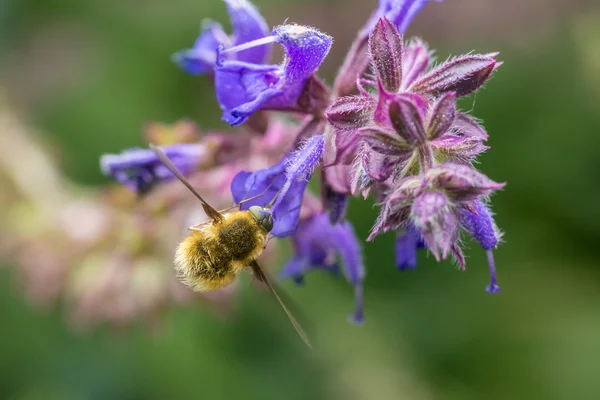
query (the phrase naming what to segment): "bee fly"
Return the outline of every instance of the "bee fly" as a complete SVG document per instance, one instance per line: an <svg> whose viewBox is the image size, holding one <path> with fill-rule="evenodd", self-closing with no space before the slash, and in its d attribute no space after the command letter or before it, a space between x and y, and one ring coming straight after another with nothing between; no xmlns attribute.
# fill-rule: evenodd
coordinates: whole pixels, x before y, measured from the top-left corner
<svg viewBox="0 0 600 400"><path fill-rule="evenodd" d="M247 210L241 210L241 201L238 211L221 213L207 203L160 149L152 144L150 147L162 162L200 201L205 212L212 220L189 227L191 234L179 244L175 253L175 268L181 280L195 291L207 291L221 288L230 284L240 272L249 267L257 279L265 284L281 306L300 337L308 347L312 348L305 332L283 302L270 280L256 260L266 246L269 233L273 227L272 215L267 208L252 206Z"/></svg>

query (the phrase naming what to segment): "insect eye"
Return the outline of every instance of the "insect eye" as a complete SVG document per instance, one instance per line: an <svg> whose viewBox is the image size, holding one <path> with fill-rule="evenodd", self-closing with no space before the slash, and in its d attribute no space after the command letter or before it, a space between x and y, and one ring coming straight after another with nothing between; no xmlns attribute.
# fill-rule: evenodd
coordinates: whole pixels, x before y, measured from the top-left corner
<svg viewBox="0 0 600 400"><path fill-rule="evenodd" d="M261 222L262 225L264 229L268 232L270 232L273 228L273 220L271 215L269 214L267 215L265 215L265 217Z"/></svg>
<svg viewBox="0 0 600 400"><path fill-rule="evenodd" d="M248 209L257 220L258 221L262 223L265 219L267 215L264 213L264 209L262 207L256 206L252 206Z"/></svg>

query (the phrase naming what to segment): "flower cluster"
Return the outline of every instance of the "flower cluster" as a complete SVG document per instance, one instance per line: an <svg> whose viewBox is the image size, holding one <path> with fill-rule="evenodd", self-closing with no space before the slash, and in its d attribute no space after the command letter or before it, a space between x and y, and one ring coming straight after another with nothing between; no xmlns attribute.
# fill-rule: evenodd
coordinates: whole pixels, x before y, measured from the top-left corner
<svg viewBox="0 0 600 400"><path fill-rule="evenodd" d="M462 230L473 237L487 251L492 278L487 291L498 292L492 252L501 237L489 210L489 195L504 185L493 181L472 167L475 157L486 150L487 133L475 118L458 110L456 100L479 89L500 65L496 53L456 57L434 66L431 52L420 38L405 40L402 35L411 21L428 0L379 0L379 5L360 30L331 88L315 75L332 46L332 38L312 27L285 23L269 31L266 21L248 0L224 0L231 18L233 35L227 35L219 23L208 21L192 48L178 52L172 57L184 72L213 78L216 98L221 107L223 120L232 126L242 125L237 132L205 135L196 142L180 143L175 140L155 140L178 168L194 182L194 177L226 172L227 178L218 181L230 185L230 194L235 202L253 198L242 205L246 209L252 205L269 206L274 218L273 236L291 238L295 253L280 274L301 283L306 273L317 268L337 273L341 270L354 288L356 308L350 319L357 323L363 322L363 282L365 274L360 241L346 216L349 195L374 196L381 209L368 240L386 231L396 231L396 266L415 268L418 248L427 248L438 261L452 254L463 269L465 264L459 240ZM102 171L141 195L153 195L157 186L173 177L150 151L135 148L118 155L105 155L101 161ZM316 168L320 169L321 196L319 200L306 187ZM273 43L283 46L284 60L277 64L268 63Z"/></svg>

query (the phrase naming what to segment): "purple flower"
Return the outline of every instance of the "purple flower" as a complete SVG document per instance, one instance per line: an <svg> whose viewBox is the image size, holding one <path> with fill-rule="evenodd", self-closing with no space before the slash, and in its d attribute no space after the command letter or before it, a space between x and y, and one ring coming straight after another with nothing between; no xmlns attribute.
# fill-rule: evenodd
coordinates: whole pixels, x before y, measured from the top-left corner
<svg viewBox="0 0 600 400"><path fill-rule="evenodd" d="M323 269L337 274L339 270L337 262L337 255L342 259L343 271L349 283L354 286L355 298L355 312L349 317L352 322L359 324L364 321L363 302L363 288L362 283L365 277L365 270L362 259L361 247L350 223L346 221L342 223L332 224L328 215L324 213L319 213L301 221L296 234L293 238L293 243L295 251L295 255L286 265L280 274L282 278L293 278L298 282L302 282L303 276L312 269Z"/></svg>
<svg viewBox="0 0 600 400"><path fill-rule="evenodd" d="M163 164L152 150L135 148L124 151L119 155L109 154L103 155L100 160L101 169L104 175L111 176L119 182L137 193L143 194L151 190L155 183L175 178ZM194 171L209 153L205 145L198 143L196 144L177 144L161 147L162 150L178 169L185 175Z"/></svg>
<svg viewBox="0 0 600 400"><path fill-rule="evenodd" d="M278 237L284 237L294 233L298 222L304 191L314 169L318 164L324 148L324 135L316 135L306 140L297 150L292 152L272 167L253 172L242 171L236 175L232 183L231 188L234 199L238 203L247 198L261 196L243 204L241 208L246 209L253 205L268 206L273 214L274 224L271 234Z"/></svg>
<svg viewBox="0 0 600 400"><path fill-rule="evenodd" d="M493 219L490 211L487 206L480 201L474 201L474 212L465 209L461 210L461 219L463 227L468 231L475 240L480 243L483 249L486 250L490 272L490 283L486 289L490 293L500 292L500 288L497 284L496 272L493 255L493 251L497 246L500 240L501 234Z"/></svg>
<svg viewBox="0 0 600 400"><path fill-rule="evenodd" d="M297 25L282 25L275 28L270 36L220 51L218 58L275 42L280 44L286 49L285 62L280 65L257 64L240 61L231 61L223 60L216 70L215 79L215 87L218 101L223 111L223 120L233 125L238 125L244 122L251 114L260 109L274 109L309 112L327 96L325 88L315 84L318 90L308 85L311 77L329 52L333 39L313 28ZM307 98L302 97L307 94Z"/></svg>
<svg viewBox="0 0 600 400"><path fill-rule="evenodd" d="M202 32L191 49L179 51L173 55L173 60L186 72L194 75L211 73L216 65L216 54L219 44L236 46L266 37L269 32L268 25L255 7L248 0L224 0L231 19L233 33L231 37L224 32L221 25L213 21L208 20L203 23ZM267 61L270 51L270 46L260 46L231 55L230 59L259 64Z"/></svg>

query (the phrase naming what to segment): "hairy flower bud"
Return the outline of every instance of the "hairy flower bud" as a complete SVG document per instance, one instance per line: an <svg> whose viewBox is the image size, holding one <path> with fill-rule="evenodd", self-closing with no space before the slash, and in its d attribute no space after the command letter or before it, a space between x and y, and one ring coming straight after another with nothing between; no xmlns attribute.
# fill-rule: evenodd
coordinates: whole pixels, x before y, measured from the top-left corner
<svg viewBox="0 0 600 400"><path fill-rule="evenodd" d="M371 34L369 40L369 48L378 80L383 89L390 93L396 93L400 88L402 77L402 38L390 21L385 18L381 18L376 25Z"/></svg>

